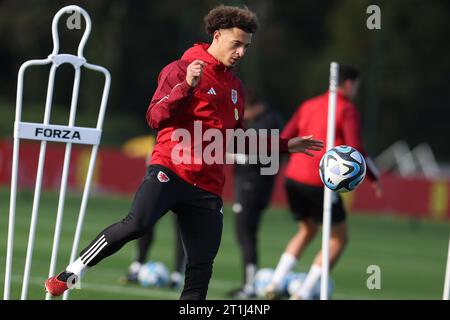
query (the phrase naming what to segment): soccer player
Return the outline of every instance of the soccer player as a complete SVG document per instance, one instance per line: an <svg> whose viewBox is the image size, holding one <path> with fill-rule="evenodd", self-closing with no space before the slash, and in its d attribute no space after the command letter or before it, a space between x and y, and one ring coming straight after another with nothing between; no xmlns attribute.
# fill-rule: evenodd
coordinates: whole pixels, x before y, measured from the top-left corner
<svg viewBox="0 0 450 320"><path fill-rule="evenodd" d="M234 184L235 198L235 202L232 208L235 215L235 231L237 240L240 248L243 265L243 283L241 287L230 292L230 296L237 299L242 299L255 297L254 278L258 266L257 235L258 229L262 214L269 203L275 180L276 175L261 175L261 164L249 164L248 161L242 163L238 163L235 167ZM268 104L256 91L247 90L244 118L244 123L247 129L252 128L256 130L263 129L279 129L283 126L278 113L271 109Z"/></svg>
<svg viewBox="0 0 450 320"><path fill-rule="evenodd" d="M294 266L308 245L314 238L322 222L323 212L323 184L319 176L319 162L326 150L315 152L315 158L308 158L298 154L291 154L285 174L285 187L291 212L298 223L298 232L292 237L279 261L270 284L266 288L266 298L271 299L277 298L283 279ZM357 94L359 86L359 73L353 66L341 65L339 69L339 81L336 105L335 145L349 145L361 152L365 157L367 164L367 175L373 186L377 196L381 196L381 188L378 171L364 150L361 139L361 126L359 113L355 105L351 102ZM328 92L303 102L286 125L281 135L284 138L291 138L307 132L320 139L326 140L327 128ZM329 246L329 261L330 269L336 264L348 241L346 214L341 198L338 194L333 193L332 214L332 222ZM290 299L311 299L312 290L319 280L321 275L322 253L318 252L300 290L294 294Z"/></svg>
<svg viewBox="0 0 450 320"><path fill-rule="evenodd" d="M171 152L180 142L172 140L176 135L190 133L192 137L197 124L201 124L204 129L213 129L225 135L227 129L243 128L244 94L241 82L233 72L233 68L243 57L258 27L257 16L246 8L219 6L209 12L204 19L206 30L212 37L211 44L196 44L185 52L182 57L163 68L158 79L158 85L148 108L146 116L149 126L158 131L157 141L153 151L148 171L136 193L129 214L122 220L106 228L82 251L78 259L72 263L61 273L48 279L45 283L46 290L53 296L59 296L81 277L85 271L116 252L129 241L139 238L167 212L171 210L176 213L187 258L184 287L179 299L205 299L213 267L213 263L220 244L223 223L221 194L224 181L223 164L204 161L195 157L199 150L204 151L208 143L192 144L182 151L194 156L194 162L180 162ZM324 143L309 136L284 140L278 136L280 152L301 152L311 155L311 151L322 149Z"/></svg>

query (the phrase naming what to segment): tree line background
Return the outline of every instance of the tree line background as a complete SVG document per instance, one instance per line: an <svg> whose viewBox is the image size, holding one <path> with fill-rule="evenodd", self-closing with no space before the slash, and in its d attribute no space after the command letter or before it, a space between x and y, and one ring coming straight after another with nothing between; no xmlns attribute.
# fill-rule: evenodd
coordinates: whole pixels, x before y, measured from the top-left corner
<svg viewBox="0 0 450 320"><path fill-rule="evenodd" d="M87 10L92 20L92 31L84 52L88 62L104 66L112 72L112 83L102 142L107 145L119 146L129 138L149 133L145 120L145 112L155 89L159 72L165 65L181 56L183 52L195 42L210 41L203 28L203 16L217 4L246 5L258 14L261 28L254 36L252 45L236 71L246 86L257 88L283 116L287 120L301 101L325 91L328 87L329 65L331 61L353 64L362 71L361 89L356 102L362 114L364 139L369 153L376 155L398 140L406 140L412 147L425 141L430 144L439 161L450 161L450 149L447 145L447 119L450 115L450 97L447 91L450 84L450 2L443 0L415 0L373 1L364 0L232 1L183 0L141 1L100 0L94 1L4 0L0 2L0 137L12 137L18 68L26 60L46 57L52 52L51 22L55 13L65 5L76 4ZM49 67L35 67L27 73L25 78L24 121L42 121ZM77 125L95 125L103 84L101 76L88 71L82 74ZM74 71L70 65L62 65L57 72L52 121L67 122ZM62 18L59 26L61 46L60 52L74 53L84 30L84 20L81 30L69 30ZM370 30L365 26L368 15L365 8L376 3L381 9L381 30Z"/></svg>

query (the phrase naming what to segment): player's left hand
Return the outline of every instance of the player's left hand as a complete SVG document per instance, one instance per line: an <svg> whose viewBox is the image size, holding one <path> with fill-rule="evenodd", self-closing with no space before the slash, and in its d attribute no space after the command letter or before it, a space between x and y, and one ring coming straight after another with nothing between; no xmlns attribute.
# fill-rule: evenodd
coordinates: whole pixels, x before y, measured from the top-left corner
<svg viewBox="0 0 450 320"><path fill-rule="evenodd" d="M303 153L309 156L313 157L315 155L312 153L308 150L319 151L323 149L324 145L323 141L314 139L312 135L308 136L307 136L291 138L288 142L288 151L291 153Z"/></svg>

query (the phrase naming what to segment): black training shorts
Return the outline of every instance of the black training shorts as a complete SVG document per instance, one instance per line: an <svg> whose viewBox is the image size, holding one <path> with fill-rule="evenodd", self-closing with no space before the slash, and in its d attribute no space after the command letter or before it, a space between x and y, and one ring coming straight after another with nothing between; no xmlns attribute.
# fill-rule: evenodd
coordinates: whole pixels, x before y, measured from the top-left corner
<svg viewBox="0 0 450 320"><path fill-rule="evenodd" d="M285 185L287 195L290 208L295 220L300 221L310 218L316 223L321 224L323 219L323 203L324 191L323 187L319 187L303 184L291 179L286 178ZM338 193L333 192L332 201L332 224L337 224L346 220L346 214L341 197Z"/></svg>

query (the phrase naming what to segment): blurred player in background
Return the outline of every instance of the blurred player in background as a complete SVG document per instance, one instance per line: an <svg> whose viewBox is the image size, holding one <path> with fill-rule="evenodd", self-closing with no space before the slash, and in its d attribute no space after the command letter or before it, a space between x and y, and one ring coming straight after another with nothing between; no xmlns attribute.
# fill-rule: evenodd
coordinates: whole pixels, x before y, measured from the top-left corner
<svg viewBox="0 0 450 320"><path fill-rule="evenodd" d="M315 152L315 157L311 158L298 154L291 155L285 174L285 187L291 211L298 224L298 231L290 240L276 267L271 283L266 288L266 298L271 299L276 298L283 280L297 262L310 242L314 239L322 222L323 214L323 202L324 186L319 176L319 162L326 150ZM361 152L365 157L367 165L367 177L371 181L377 196L381 196L381 188L378 171L362 146L360 115L356 107L352 102L357 94L359 86L359 72L351 66L341 65L339 69L339 82L336 105L336 116L335 145L349 145ZM308 100L301 104L288 123L281 134L282 138L290 138L301 135L306 132L313 134L316 138L326 140L327 130L328 91L322 95ZM341 198L338 193L333 193L332 214L332 221L329 248L330 269L335 266L348 241L346 214ZM292 295L290 299L311 299L312 290L321 277L322 253L318 252L305 280L299 290Z"/></svg>
<svg viewBox="0 0 450 320"><path fill-rule="evenodd" d="M254 278L258 266L257 239L257 233L262 213L269 203L276 176L277 175L261 175L261 164L249 164L244 158L244 163L240 162L238 157L236 162L238 163L235 167L234 188L235 192L235 202L232 208L235 215L235 227L236 237L240 248L243 265L243 283L241 287L228 293L230 296L237 299L242 299L255 297ZM244 123L247 129L253 128L257 130L262 129L279 129L283 126L281 120L278 114L270 108L268 104L253 90L247 90L245 111L244 116Z"/></svg>

